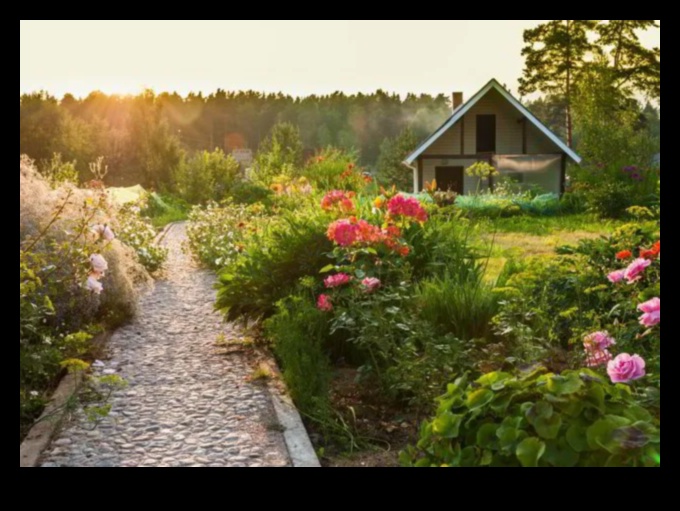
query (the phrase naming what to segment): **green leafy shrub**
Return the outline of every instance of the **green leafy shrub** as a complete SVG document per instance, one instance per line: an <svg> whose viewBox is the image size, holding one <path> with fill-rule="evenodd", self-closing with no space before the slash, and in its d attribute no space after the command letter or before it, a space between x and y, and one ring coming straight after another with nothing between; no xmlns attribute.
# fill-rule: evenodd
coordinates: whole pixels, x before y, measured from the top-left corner
<svg viewBox="0 0 680 511"><path fill-rule="evenodd" d="M171 195L164 194L162 195L154 192L149 194L141 210L141 216L150 220L153 226L157 228L161 228L171 223L186 220L190 207L184 200Z"/></svg>
<svg viewBox="0 0 680 511"><path fill-rule="evenodd" d="M184 156L175 170L174 175L175 188L180 197L191 204L203 204L209 201L219 201L226 197L230 190L240 178L240 164L230 155L225 155L221 148L211 152L205 151L197 153L190 157Z"/></svg>
<svg viewBox="0 0 680 511"><path fill-rule="evenodd" d="M611 385L596 373L587 369L554 374L540 368L514 375L502 372L487 373L469 385L466 375L457 379L440 399L436 417L422 425L418 446L409 448L401 454L402 464L409 466L563 466L658 466L660 437L658 418L636 403L634 392L626 384Z"/></svg>
<svg viewBox="0 0 680 511"><path fill-rule="evenodd" d="M328 396L331 372L326 344L329 333L329 326L325 315L314 306L306 295L293 295L276 303L277 313L265 322L265 331L268 337L273 340L274 352L283 369L283 376L292 397L303 414L314 417L323 418L329 409Z"/></svg>
<svg viewBox="0 0 680 511"><path fill-rule="evenodd" d="M327 219L325 214L300 204L300 210L293 212L282 212L280 216L268 222L264 222L247 240L244 251L236 257L235 262L221 271L216 306L226 314L228 320L242 319L247 320L255 320L272 315L275 311L275 304L290 294L302 277L318 274L320 268L324 266L328 260L326 254L332 250L332 246L326 235Z"/></svg>

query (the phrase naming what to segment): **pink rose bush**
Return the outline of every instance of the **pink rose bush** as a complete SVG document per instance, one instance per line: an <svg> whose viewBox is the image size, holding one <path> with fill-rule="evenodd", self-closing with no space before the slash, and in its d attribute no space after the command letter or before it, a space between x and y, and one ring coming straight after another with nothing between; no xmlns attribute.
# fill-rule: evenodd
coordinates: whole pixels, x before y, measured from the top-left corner
<svg viewBox="0 0 680 511"><path fill-rule="evenodd" d="M104 257L99 254L94 254L90 256L90 261L93 271L102 276L104 276L106 271L108 270L108 264Z"/></svg>
<svg viewBox="0 0 680 511"><path fill-rule="evenodd" d="M390 217L414 220L424 224L428 219L428 215L418 200L412 197L406 197L402 195L398 195L389 200L387 207Z"/></svg>
<svg viewBox="0 0 680 511"><path fill-rule="evenodd" d="M638 305L637 309L644 313L640 318L640 324L646 327L651 327L656 325L660 323L660 298L657 297Z"/></svg>
<svg viewBox="0 0 680 511"><path fill-rule="evenodd" d="M589 367L595 367L605 365L608 361L612 359L612 355L608 350L608 348L616 344L615 339L609 335L609 333L605 331L601 331L599 332L595 332L585 337L583 344L586 355L586 365Z"/></svg>
<svg viewBox="0 0 680 511"><path fill-rule="evenodd" d="M330 297L326 294L322 294L318 297L317 304L317 308L322 311L327 312L331 312L333 309L333 305Z"/></svg>
<svg viewBox="0 0 680 511"><path fill-rule="evenodd" d="M613 383L627 383L631 381L639 379L645 376L645 362L643 358L638 355L630 355L626 353L622 353L612 360L607 363L607 372L610 378Z"/></svg>
<svg viewBox="0 0 680 511"><path fill-rule="evenodd" d="M339 273L329 277L324 280L324 284L326 288L331 288L340 287L347 284L351 282L351 276L347 274L343 273Z"/></svg>
<svg viewBox="0 0 680 511"><path fill-rule="evenodd" d="M369 277L362 280L362 285L365 291L369 293L375 292L377 290L381 287L381 283L380 279L376 278Z"/></svg>
<svg viewBox="0 0 680 511"><path fill-rule="evenodd" d="M97 235L101 239L108 241L112 241L115 239L115 235L112 229L108 225L104 224L97 224L92 227L92 232Z"/></svg>
<svg viewBox="0 0 680 511"><path fill-rule="evenodd" d="M87 289L97 295L100 295L104 288L100 281L99 282L100 274L93 273L88 276L86 283L86 289Z"/></svg>
<svg viewBox="0 0 680 511"><path fill-rule="evenodd" d="M646 268L652 264L651 260L640 258L633 261L624 271L624 278L627 280L628 284L632 284L640 280Z"/></svg>

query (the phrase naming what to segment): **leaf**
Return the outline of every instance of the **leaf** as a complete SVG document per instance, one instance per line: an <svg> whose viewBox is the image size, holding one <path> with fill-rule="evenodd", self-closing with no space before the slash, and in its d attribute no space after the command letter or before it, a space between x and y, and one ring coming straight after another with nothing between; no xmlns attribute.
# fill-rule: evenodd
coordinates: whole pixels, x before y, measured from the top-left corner
<svg viewBox="0 0 680 511"><path fill-rule="evenodd" d="M566 375L567 376L559 375L548 375L547 387L549 391L559 395L565 395L572 394L579 391L583 387L584 383L583 382L577 373L573 372Z"/></svg>
<svg viewBox="0 0 680 511"><path fill-rule="evenodd" d="M546 447L544 442L534 437L530 437L525 439L517 446L516 455L523 467L538 467L538 462L545 452Z"/></svg>
<svg viewBox="0 0 680 511"><path fill-rule="evenodd" d="M548 418L541 417L537 418L533 426L537 434L542 438L549 439L553 439L557 438L560 429L562 425L562 420L560 415L556 414Z"/></svg>
<svg viewBox="0 0 680 511"><path fill-rule="evenodd" d="M319 273L324 274L322 273L327 273L334 270L336 265L330 264L321 269L319 272Z"/></svg>
<svg viewBox="0 0 680 511"><path fill-rule="evenodd" d="M588 444L586 436L586 427L579 424L573 424L567 429L566 436L566 440L570 447L577 453L582 452L588 449Z"/></svg>
<svg viewBox="0 0 680 511"><path fill-rule="evenodd" d="M498 424L489 423L484 424L478 429L476 438L478 446L487 449L496 449L497 439L496 433L499 428Z"/></svg>
<svg viewBox="0 0 680 511"><path fill-rule="evenodd" d="M485 389L480 389L469 394L468 395L466 404L470 410L474 410L482 407L489 403L494 398L494 394L492 391Z"/></svg>
<svg viewBox="0 0 680 511"><path fill-rule="evenodd" d="M564 438L561 438L556 441L550 441L546 443L546 451L543 459L552 466L559 467L574 467L578 462L580 455L572 449Z"/></svg>
<svg viewBox="0 0 680 511"><path fill-rule="evenodd" d="M444 412L436 417L432 424L432 428L433 432L445 438L458 438L460 427L463 416L453 414L450 412Z"/></svg>
<svg viewBox="0 0 680 511"><path fill-rule="evenodd" d="M588 428L586 432L586 436L589 448L592 450L603 448L612 453L618 452L620 447L613 437L614 431L618 428L629 425L630 421L622 417L612 416L610 415L605 418L597 421Z"/></svg>

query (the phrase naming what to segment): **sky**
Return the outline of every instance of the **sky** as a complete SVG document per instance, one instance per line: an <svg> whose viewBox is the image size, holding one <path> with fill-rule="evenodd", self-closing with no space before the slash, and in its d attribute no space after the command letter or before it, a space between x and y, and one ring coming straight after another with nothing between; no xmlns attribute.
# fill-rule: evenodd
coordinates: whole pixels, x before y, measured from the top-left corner
<svg viewBox="0 0 680 511"><path fill-rule="evenodd" d="M282 92L297 96L313 94L371 92L380 89L401 94L410 92L436 94L463 91L468 98L492 77L516 91L523 64L521 54L523 30L548 20L290 20L282 21L229 20L20 20L20 94L44 89L60 98L66 91L82 97L95 89L108 93L136 93L150 87L157 92L176 91L184 95L191 91L213 92L217 89ZM642 34L642 41L649 46L660 46L660 29Z"/></svg>

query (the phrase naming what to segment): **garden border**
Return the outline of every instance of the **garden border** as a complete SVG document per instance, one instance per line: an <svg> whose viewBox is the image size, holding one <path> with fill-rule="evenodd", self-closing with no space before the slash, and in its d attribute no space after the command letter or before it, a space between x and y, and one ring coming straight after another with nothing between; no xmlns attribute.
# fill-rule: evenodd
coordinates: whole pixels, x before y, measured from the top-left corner
<svg viewBox="0 0 680 511"><path fill-rule="evenodd" d="M32 427L20 446L20 468L31 468L36 467L42 454L51 443L64 421L69 412L67 404L76 394L79 390L84 378L82 373L69 373L62 378L45 409L39 418ZM113 332L107 331L96 336L93 341L94 346L103 346L108 342Z"/></svg>
<svg viewBox="0 0 680 511"><path fill-rule="evenodd" d="M293 468L321 468L320 463L298 410L288 394L283 381L279 380L279 384L283 386L285 390L281 390L277 385L269 385L269 389L274 409L279 423L283 428L283 433L284 439L292 464Z"/></svg>

